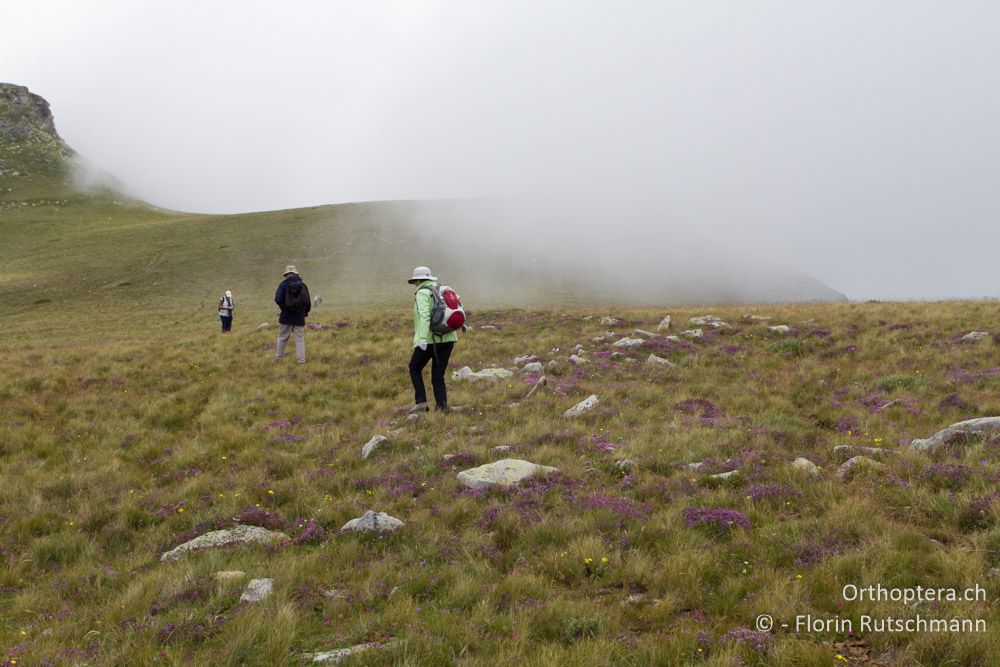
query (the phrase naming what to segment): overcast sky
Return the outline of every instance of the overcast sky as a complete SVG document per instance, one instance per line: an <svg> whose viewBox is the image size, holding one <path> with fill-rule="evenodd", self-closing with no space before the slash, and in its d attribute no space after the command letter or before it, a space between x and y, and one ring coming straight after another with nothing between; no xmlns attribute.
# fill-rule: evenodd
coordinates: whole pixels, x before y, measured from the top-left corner
<svg viewBox="0 0 1000 667"><path fill-rule="evenodd" d="M633 205L670 227L694 230L751 256L760 256L819 278L852 298L995 297L1000 291L1000 2L967 0L709 1L463 0L202 1L32 0L3 6L0 80L21 84L50 100L59 132L72 147L152 203L188 211L235 212L353 201L542 194L572 198L576 193L625 202L613 227L628 229Z"/></svg>

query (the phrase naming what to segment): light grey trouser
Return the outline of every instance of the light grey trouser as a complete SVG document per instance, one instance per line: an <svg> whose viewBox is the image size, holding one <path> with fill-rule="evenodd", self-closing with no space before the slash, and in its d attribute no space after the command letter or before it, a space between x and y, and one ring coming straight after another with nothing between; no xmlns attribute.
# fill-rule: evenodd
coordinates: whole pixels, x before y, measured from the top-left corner
<svg viewBox="0 0 1000 667"><path fill-rule="evenodd" d="M279 329L276 354L276 359L279 360L283 358L287 343L290 336L294 337L296 349L296 359L298 363L305 363L304 326L279 324Z"/></svg>

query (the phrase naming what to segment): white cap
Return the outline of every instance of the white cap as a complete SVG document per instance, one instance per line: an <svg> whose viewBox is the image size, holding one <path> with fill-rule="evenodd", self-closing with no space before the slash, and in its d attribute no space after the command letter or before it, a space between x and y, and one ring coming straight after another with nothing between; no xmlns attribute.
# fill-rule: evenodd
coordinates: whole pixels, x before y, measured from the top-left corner
<svg viewBox="0 0 1000 667"><path fill-rule="evenodd" d="M418 266L414 268L412 276L408 281L411 284L421 281L428 280L437 280L437 278L432 275L429 267L423 266Z"/></svg>
<svg viewBox="0 0 1000 667"><path fill-rule="evenodd" d="M225 296L231 298L232 296L232 295L231 291L227 290L225 293Z"/></svg>

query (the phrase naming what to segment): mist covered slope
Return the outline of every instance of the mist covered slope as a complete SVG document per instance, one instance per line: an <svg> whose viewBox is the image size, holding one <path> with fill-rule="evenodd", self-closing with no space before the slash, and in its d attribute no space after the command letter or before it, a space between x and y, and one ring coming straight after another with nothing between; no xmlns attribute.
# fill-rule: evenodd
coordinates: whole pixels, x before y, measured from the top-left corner
<svg viewBox="0 0 1000 667"><path fill-rule="evenodd" d="M160 324L202 318L223 289L233 289L244 313L272 312L271 296L285 264L296 264L312 290L334 308L405 305L412 296L405 280L413 266L424 263L460 291L470 308L602 304L742 303L844 300L844 296L811 278L732 253L719 243L679 233L664 221L647 219L625 206L580 214L579 203L554 207L536 202L384 202L347 204L234 215L202 215L166 211L125 196L108 177L96 177L58 136L47 102L22 87L1 84L0 95L0 295L15 327L18 321L48 321L54 327L69 310L97 318L131 317L138 312Z"/></svg>

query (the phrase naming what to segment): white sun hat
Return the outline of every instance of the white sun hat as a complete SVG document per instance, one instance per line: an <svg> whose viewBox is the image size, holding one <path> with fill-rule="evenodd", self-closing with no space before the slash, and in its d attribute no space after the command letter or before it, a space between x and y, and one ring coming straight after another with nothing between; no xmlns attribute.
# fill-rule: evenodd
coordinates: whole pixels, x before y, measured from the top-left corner
<svg viewBox="0 0 1000 667"><path fill-rule="evenodd" d="M431 274L431 270L425 266L418 266L414 268L412 276L408 281L411 284L425 280L437 280L437 278Z"/></svg>

